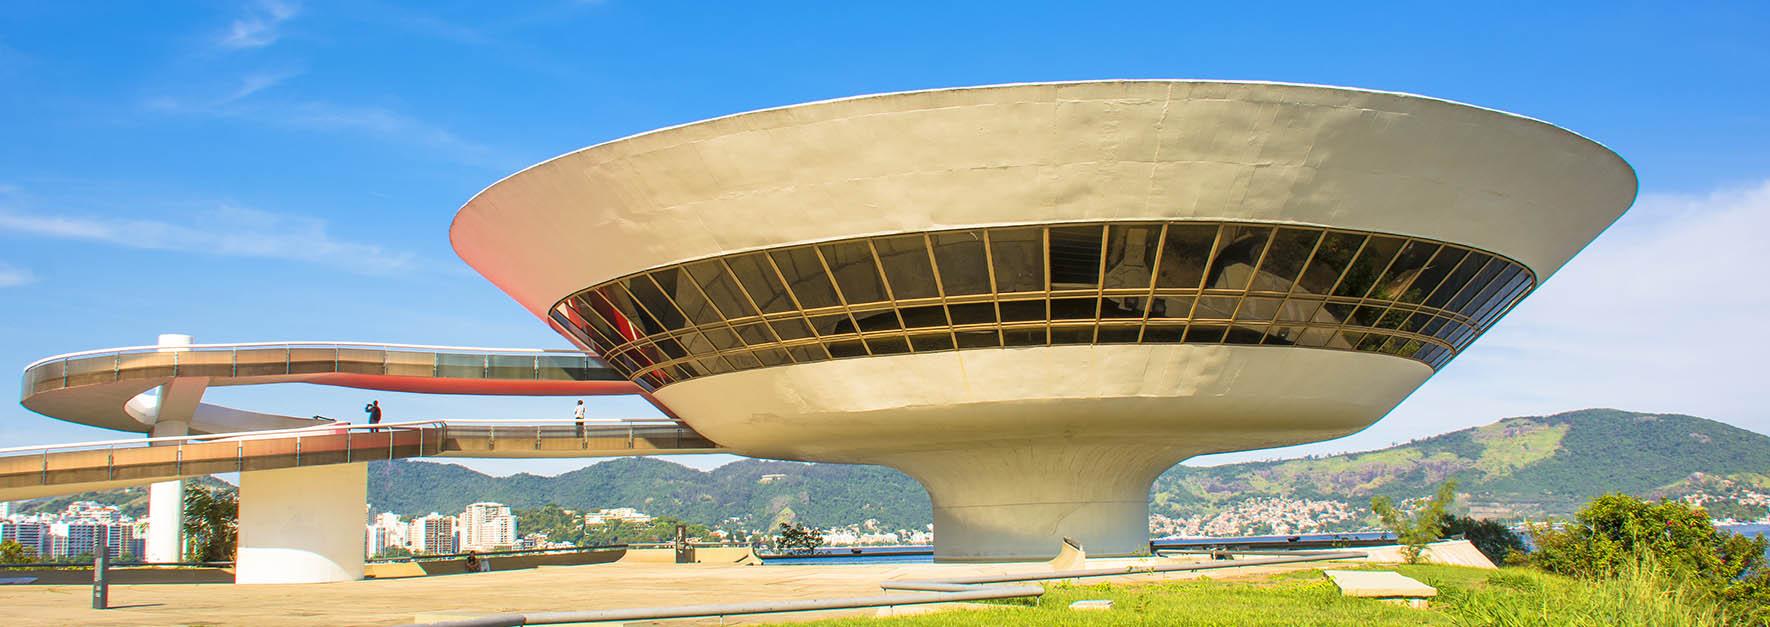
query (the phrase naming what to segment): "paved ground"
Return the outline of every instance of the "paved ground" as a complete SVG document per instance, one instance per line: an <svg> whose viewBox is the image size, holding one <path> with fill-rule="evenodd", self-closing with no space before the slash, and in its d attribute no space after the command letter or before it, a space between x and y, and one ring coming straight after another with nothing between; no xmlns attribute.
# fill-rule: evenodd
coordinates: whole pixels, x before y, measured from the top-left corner
<svg viewBox="0 0 1770 627"><path fill-rule="evenodd" d="M578 610L769 600L825 598L881 594L876 584L885 579L917 579L1050 569L1044 564L980 565L950 564L790 566L748 566L645 564L599 564L418 578L303 585L166 584L112 586L111 611L90 610L90 586L0 586L0 621L8 625L388 625L411 622L420 613L465 610L486 612ZM1211 572L1216 578L1312 567L1297 565ZM1090 560L1089 567L1106 566L1123 560ZM788 617L763 618L776 622Z"/></svg>

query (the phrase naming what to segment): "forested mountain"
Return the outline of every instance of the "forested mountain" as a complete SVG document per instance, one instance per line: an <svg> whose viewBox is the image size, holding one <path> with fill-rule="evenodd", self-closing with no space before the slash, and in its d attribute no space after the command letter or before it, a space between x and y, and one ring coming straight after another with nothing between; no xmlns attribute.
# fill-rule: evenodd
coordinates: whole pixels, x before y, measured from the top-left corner
<svg viewBox="0 0 1770 627"><path fill-rule="evenodd" d="M466 504L489 499L521 510L552 503L574 510L632 506L646 513L709 524L737 517L747 528L767 528L783 517L820 528L874 519L887 529L920 528L931 522L931 507L925 491L905 475L884 467L754 460L736 462L705 472L650 458L619 458L553 477L518 474L499 479L455 465L413 461L376 462L369 469L369 498L374 510L413 515L460 512Z"/></svg>
<svg viewBox="0 0 1770 627"><path fill-rule="evenodd" d="M1718 497L1709 509L1718 516L1763 516L1763 506L1732 507L1727 501L1753 501L1751 494L1770 493L1770 436L1691 416L1592 409L1539 417L1508 418L1489 425L1444 434L1377 451L1292 460L1235 464L1208 468L1177 467L1160 476L1152 493L1152 511L1177 517L1197 515L1249 497L1279 497L1344 501L1364 505L1373 494L1405 499L1425 495L1447 478L1458 479L1461 504L1481 516L1504 518L1568 515L1591 498L1612 491L1647 497L1680 497L1698 493Z"/></svg>
<svg viewBox="0 0 1770 627"><path fill-rule="evenodd" d="M1281 461L1244 463L1205 468L1178 466L1161 475L1152 492L1152 513L1194 525L1195 532L1260 532L1261 520L1341 517L1321 529L1363 527L1369 498L1380 494L1403 499L1427 495L1447 477L1459 480L1460 507L1484 517L1513 518L1567 515L1594 497L1607 492L1688 499L1704 504L1716 517L1757 518L1770 502L1770 437L1693 416L1592 409L1541 417L1510 418L1377 451ZM457 465L420 461L376 462L369 469L369 496L373 511L391 511L406 515L459 512L471 501L496 501L524 510L551 503L572 509L633 507L649 514L712 525L737 518L733 527L761 529L787 518L818 528L877 520L885 529L917 529L932 522L928 495L908 476L883 467L745 460L705 472L656 459L624 457L553 477L522 474L496 478ZM141 489L62 497L25 504L28 509L58 509L77 497L119 503L132 512L141 510ZM1311 528L1286 522L1291 530ZM1212 527L1202 522L1228 520Z"/></svg>

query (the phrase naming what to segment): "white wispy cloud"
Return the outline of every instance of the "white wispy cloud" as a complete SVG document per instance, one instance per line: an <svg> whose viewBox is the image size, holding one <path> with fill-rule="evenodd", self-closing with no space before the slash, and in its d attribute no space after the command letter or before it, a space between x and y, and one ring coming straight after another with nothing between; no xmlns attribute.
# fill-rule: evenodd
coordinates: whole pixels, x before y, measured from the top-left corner
<svg viewBox="0 0 1770 627"><path fill-rule="evenodd" d="M396 274L413 270L418 262L413 254L390 251L379 245L338 239L329 233L325 220L302 216L283 215L239 207L225 206L196 216L187 223L91 216L48 215L0 209L0 231L47 238L88 241L132 248L319 263L365 274Z"/></svg>
<svg viewBox="0 0 1770 627"><path fill-rule="evenodd" d="M162 96L148 99L144 104L149 111L164 114L210 117L284 129L332 133L421 149L426 155L468 165L504 172L520 165L521 160L493 147L467 139L448 129L386 107L345 105L328 101L253 97L301 73L293 71L256 73L245 76L231 89L218 95L183 97Z"/></svg>
<svg viewBox="0 0 1770 627"><path fill-rule="evenodd" d="M281 36L281 26L299 13L300 7L298 3L282 0L260 0L249 7L246 14L232 21L217 42L218 47L231 50L260 48L274 44Z"/></svg>
<svg viewBox="0 0 1770 627"><path fill-rule="evenodd" d="M30 284L36 281L35 275L27 269L21 268L0 262L0 288L15 287Z"/></svg>
<svg viewBox="0 0 1770 627"><path fill-rule="evenodd" d="M1625 216L1449 366L1383 420L1362 433L1336 441L1296 448L1201 458L1200 462L1214 463L1349 450L1364 450L1486 423L1506 416L1539 415L1593 407L1696 415L1770 434L1770 412L1757 397L1764 384L1763 355L1770 354L1770 291L1758 286L1770 263L1770 181L1700 194L1645 194Z"/></svg>

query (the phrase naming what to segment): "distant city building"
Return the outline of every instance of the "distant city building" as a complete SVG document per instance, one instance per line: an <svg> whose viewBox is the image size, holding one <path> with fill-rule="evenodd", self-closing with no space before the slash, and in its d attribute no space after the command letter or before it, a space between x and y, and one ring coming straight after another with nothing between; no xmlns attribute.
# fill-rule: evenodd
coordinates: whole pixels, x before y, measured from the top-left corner
<svg viewBox="0 0 1770 627"><path fill-rule="evenodd" d="M50 525L46 523L36 522L0 522L0 541L12 540L19 543L36 556L41 557L49 555L52 548Z"/></svg>
<svg viewBox="0 0 1770 627"><path fill-rule="evenodd" d="M601 509L585 514L584 519L586 525L600 525L618 522L639 525L649 524L653 520L652 516L640 512L633 508L613 508L611 509Z"/></svg>
<svg viewBox="0 0 1770 627"><path fill-rule="evenodd" d="M404 548L411 548L410 525L400 519L396 513L385 512L376 516L366 527L366 555L371 557L385 553L387 549L395 547Z"/></svg>
<svg viewBox="0 0 1770 627"><path fill-rule="evenodd" d="M764 474L759 478L758 483L761 484L766 485L785 478L786 474Z"/></svg>
<svg viewBox="0 0 1770 627"><path fill-rule="evenodd" d="M455 517L433 513L425 517L414 519L410 525L411 547L415 552L433 554L446 554L459 552L459 541L457 535Z"/></svg>
<svg viewBox="0 0 1770 627"><path fill-rule="evenodd" d="M144 539L136 539L134 525L107 524L88 522L65 522L49 524L51 536L49 558L60 559L93 555L98 547L103 546L111 558L119 558L126 554L140 556L144 551Z"/></svg>
<svg viewBox="0 0 1770 627"><path fill-rule="evenodd" d="M516 521L508 507L498 503L481 502L468 505L459 518L461 542L460 549L470 551L483 551L514 548L518 542Z"/></svg>

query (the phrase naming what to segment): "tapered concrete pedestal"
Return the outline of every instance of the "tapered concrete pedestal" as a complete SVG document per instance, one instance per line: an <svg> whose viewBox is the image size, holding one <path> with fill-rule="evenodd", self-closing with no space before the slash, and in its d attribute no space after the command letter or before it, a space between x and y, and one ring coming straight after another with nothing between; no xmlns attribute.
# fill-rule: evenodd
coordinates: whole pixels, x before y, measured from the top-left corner
<svg viewBox="0 0 1770 627"><path fill-rule="evenodd" d="M1148 496L1152 482L1164 470L1188 455L1172 447L1139 446L1134 443L1079 444L1057 441L1008 445L984 449L925 452L886 457L883 461L915 477L929 492L933 507L936 561L1016 561L1047 560L1059 554L1064 538L1072 539L1094 557L1147 555L1149 551Z"/></svg>
<svg viewBox="0 0 1770 627"><path fill-rule="evenodd" d="M315 583L354 580L363 578L366 487L366 464L360 463L260 471L240 473L239 547L235 582L242 584L281 583Z"/></svg>

